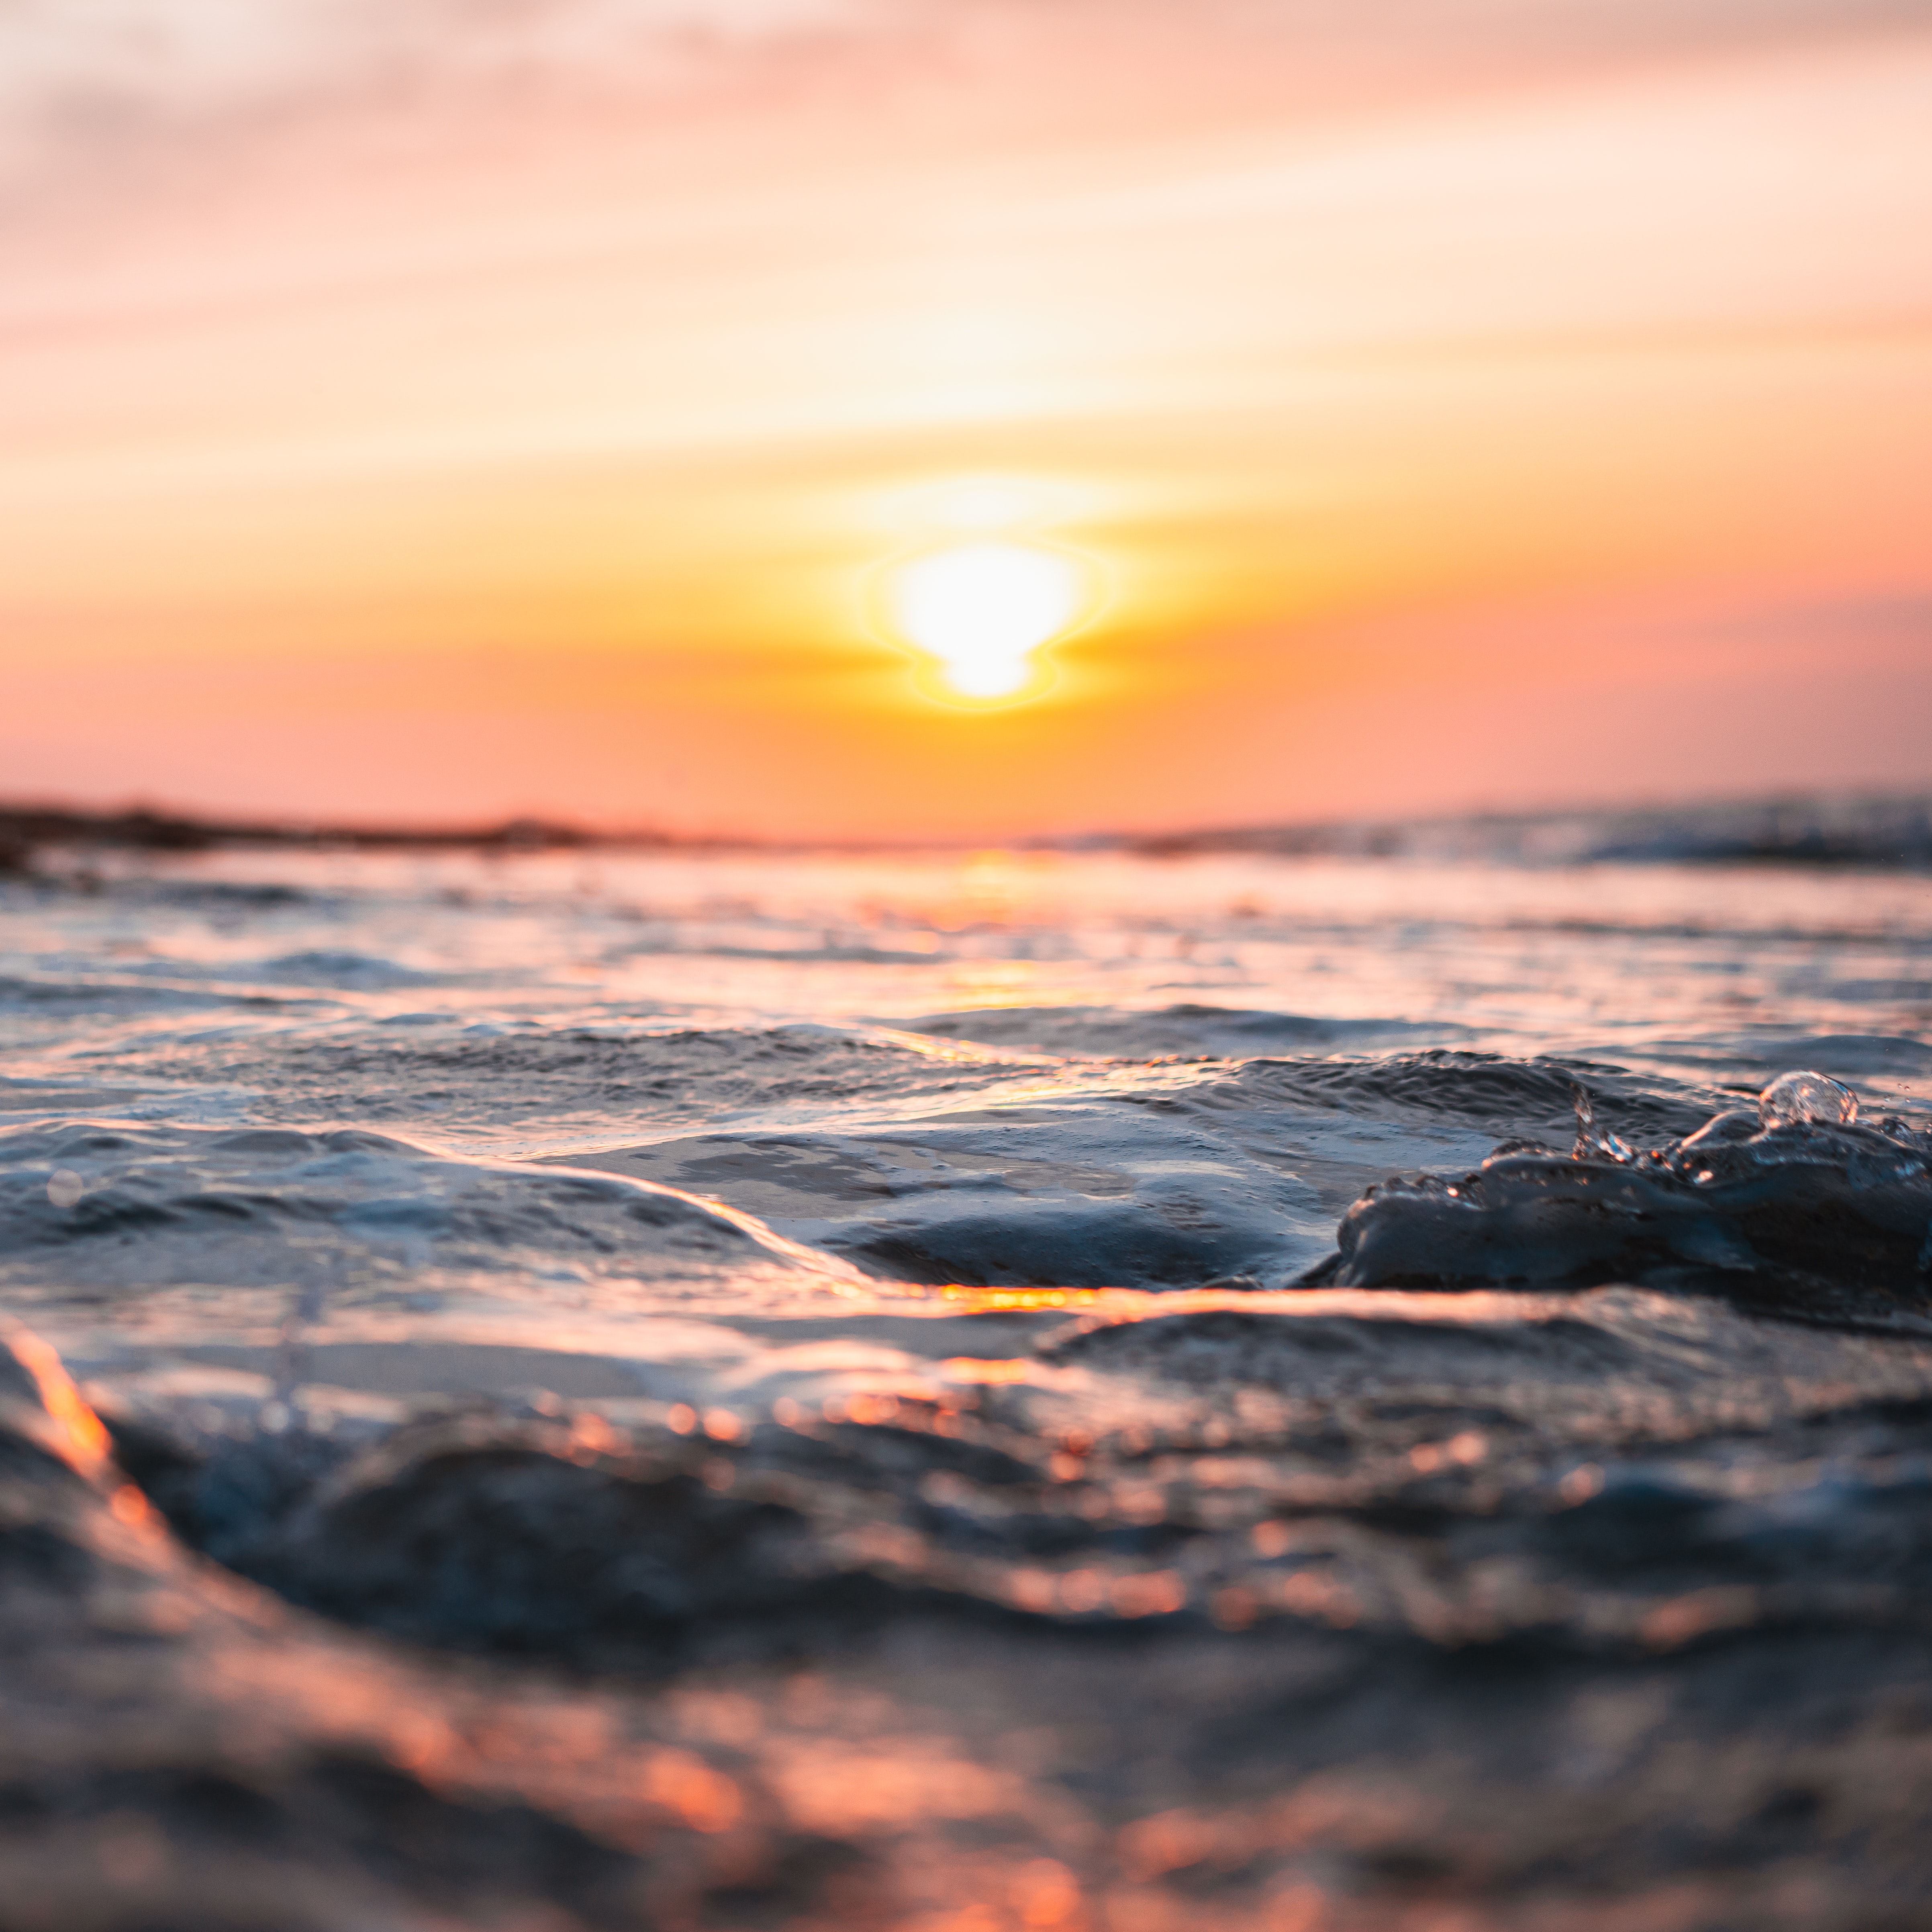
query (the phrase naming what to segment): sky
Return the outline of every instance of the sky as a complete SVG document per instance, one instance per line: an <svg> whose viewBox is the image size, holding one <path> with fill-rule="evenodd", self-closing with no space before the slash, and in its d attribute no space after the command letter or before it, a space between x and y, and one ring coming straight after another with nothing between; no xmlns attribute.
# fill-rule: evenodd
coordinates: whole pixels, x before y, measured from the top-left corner
<svg viewBox="0 0 1932 1932"><path fill-rule="evenodd" d="M1932 782L1932 0L0 0L0 796L344 820L458 822L530 812L598 824L793 837L980 838Z"/></svg>

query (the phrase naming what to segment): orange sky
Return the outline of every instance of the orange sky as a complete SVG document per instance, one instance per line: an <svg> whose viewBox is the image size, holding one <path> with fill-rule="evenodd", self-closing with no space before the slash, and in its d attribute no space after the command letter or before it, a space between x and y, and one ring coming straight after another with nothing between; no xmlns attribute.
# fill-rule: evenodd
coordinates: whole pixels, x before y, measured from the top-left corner
<svg viewBox="0 0 1932 1932"><path fill-rule="evenodd" d="M446 0L40 0L0 16L0 794L373 818L461 818L514 810L754 832L977 834L1932 780L1932 24L1909 0L1443 0L1432 9L1274 0L540 0L490 10ZM956 703L880 614L894 560L970 537L984 502L1005 504L992 534L1079 560L1089 613L1016 703Z"/></svg>

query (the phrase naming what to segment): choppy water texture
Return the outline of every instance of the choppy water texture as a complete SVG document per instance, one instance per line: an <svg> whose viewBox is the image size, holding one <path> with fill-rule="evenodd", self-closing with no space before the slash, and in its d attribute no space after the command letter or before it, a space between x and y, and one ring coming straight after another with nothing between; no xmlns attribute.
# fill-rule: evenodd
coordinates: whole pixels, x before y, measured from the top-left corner
<svg viewBox="0 0 1932 1932"><path fill-rule="evenodd" d="M0 885L0 1303L13 1322L0 1372L0 1925L20 1932L616 1928L1311 1932L1918 1927L1932 1892L1932 891L1922 876L1633 866L1556 870L987 854L964 860L408 857L216 854Z"/></svg>

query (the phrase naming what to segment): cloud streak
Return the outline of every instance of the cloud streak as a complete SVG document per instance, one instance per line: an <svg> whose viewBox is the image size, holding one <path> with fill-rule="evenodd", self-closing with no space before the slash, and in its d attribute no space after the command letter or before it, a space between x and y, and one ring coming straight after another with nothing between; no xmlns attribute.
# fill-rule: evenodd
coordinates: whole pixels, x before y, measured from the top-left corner
<svg viewBox="0 0 1932 1932"><path fill-rule="evenodd" d="M152 145L245 133L256 141L319 116L431 116L538 95L646 100L800 69L884 58L997 86L1049 46L1084 40L1104 59L1109 44L1152 39L1188 50L1195 64L1259 64L1283 96L1302 106L1397 91L1479 86L1634 61L1669 59L1932 26L1925 0L1432 0L1426 4L1382 0L13 0L0 6L0 159L16 176Z"/></svg>

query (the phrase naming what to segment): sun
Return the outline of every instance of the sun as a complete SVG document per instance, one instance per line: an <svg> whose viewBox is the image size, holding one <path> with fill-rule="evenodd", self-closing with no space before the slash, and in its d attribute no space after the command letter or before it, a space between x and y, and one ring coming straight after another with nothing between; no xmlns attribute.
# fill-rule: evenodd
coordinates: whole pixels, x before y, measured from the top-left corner
<svg viewBox="0 0 1932 1932"><path fill-rule="evenodd" d="M939 661L945 681L959 696L979 700L1010 697L1034 681L1031 653L1082 617L1089 599L1085 576L1075 559L1033 544L988 540L954 545L915 556L891 571L887 603L892 628L907 641Z"/></svg>

